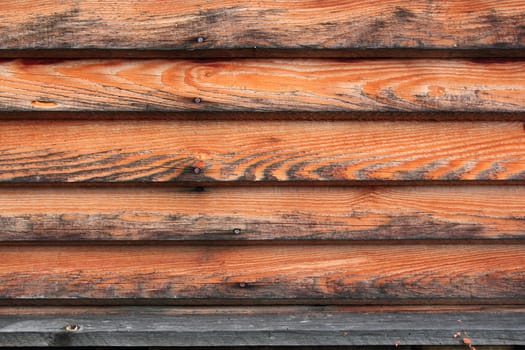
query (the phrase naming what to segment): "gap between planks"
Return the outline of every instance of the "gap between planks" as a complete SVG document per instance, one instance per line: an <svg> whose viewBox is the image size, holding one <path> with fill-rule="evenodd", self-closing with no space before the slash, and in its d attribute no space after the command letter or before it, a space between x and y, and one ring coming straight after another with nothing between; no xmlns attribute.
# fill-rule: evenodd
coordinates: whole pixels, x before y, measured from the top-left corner
<svg viewBox="0 0 525 350"><path fill-rule="evenodd" d="M185 50L137 50L115 49L47 49L5 50L0 48L0 59L130 59L267 59L276 58L299 59L372 59L384 58L413 59L439 59L486 58L521 59L525 58L525 48L480 48L428 49L406 48L375 48L371 47L364 49L266 49L259 48L253 49L227 49L223 50L217 49Z"/></svg>
<svg viewBox="0 0 525 350"><path fill-rule="evenodd" d="M145 120L152 121L235 121L391 121L456 122L501 122L508 121L525 122L525 112L460 112L456 111L444 112L367 112L325 112L321 111L315 112L223 112L219 111L211 112L135 112L131 111L125 112L109 112L103 111L81 112L55 111L35 110L33 111L0 112L0 121L57 120L104 121L130 120L135 121Z"/></svg>

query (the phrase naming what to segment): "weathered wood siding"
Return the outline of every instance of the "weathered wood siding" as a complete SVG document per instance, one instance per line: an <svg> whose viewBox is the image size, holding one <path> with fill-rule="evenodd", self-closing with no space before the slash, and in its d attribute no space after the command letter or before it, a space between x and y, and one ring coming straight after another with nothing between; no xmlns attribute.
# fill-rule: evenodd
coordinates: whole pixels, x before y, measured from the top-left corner
<svg viewBox="0 0 525 350"><path fill-rule="evenodd" d="M409 59L385 60L280 59L192 61L186 60L97 60L56 61L36 60L6 60L0 63L0 77L3 86L0 101L1 111L151 111L314 111L318 112L335 111L357 112L376 111L424 112L441 111L487 112L521 112L525 110L525 61L517 61Z"/></svg>
<svg viewBox="0 0 525 350"><path fill-rule="evenodd" d="M0 12L0 332L0 346L386 346L461 345L469 350L479 345L525 346L525 2L513 0L355 1L179 1L15 0L3 3Z"/></svg>
<svg viewBox="0 0 525 350"><path fill-rule="evenodd" d="M128 0L108 4L105 0L66 0L58 2L49 0L17 0L4 3L0 19L0 35L3 39L1 48L7 50L91 49L148 50L191 50L191 55L198 55L203 51L210 51L238 49L251 50L253 55L260 49L287 50L312 49L316 51L340 49L361 51L385 48L390 49L434 49L456 51L475 49L523 49L525 45L525 4L520 0L439 0L422 2L406 0L356 0L258 1L222 0L210 2L199 0L174 1Z"/></svg>
<svg viewBox="0 0 525 350"><path fill-rule="evenodd" d="M525 239L525 221L523 217L525 202L525 188L516 185L500 186L369 186L365 187L323 186L238 187L206 186L191 187L134 185L128 186L80 187L76 186L54 187L0 186L1 223L0 242L77 241L182 241L233 241L249 243L249 241L298 241L288 243L301 244L310 241L356 241L373 245L390 239L399 243L412 240L446 243L469 240L474 243L491 240L513 240L518 243Z"/></svg>

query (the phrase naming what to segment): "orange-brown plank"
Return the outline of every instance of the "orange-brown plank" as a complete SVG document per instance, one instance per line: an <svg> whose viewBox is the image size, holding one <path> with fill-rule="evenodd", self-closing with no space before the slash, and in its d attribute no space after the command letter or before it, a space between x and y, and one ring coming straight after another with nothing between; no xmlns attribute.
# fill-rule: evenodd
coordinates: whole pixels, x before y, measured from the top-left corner
<svg viewBox="0 0 525 350"><path fill-rule="evenodd" d="M47 241L106 240L110 241L169 240L177 241L194 240L235 240L239 241L268 240L394 240L435 239L459 240L470 239L525 239L525 186L467 186L439 187L274 187L246 187L176 188L158 187L76 188L66 187L0 188L0 241Z"/></svg>
<svg viewBox="0 0 525 350"><path fill-rule="evenodd" d="M331 182L357 181L466 180L525 180L525 130L521 122L425 122L289 121L96 121L29 121L0 121L0 182L182 182L223 183L264 181L270 183L286 181Z"/></svg>
<svg viewBox="0 0 525 350"><path fill-rule="evenodd" d="M525 61L413 60L276 60L193 61L187 60L65 60L61 61L9 60L0 63L0 111L243 111L470 111L525 112Z"/></svg>
<svg viewBox="0 0 525 350"><path fill-rule="evenodd" d="M365 303L371 301L389 301L409 303L416 300L487 302L494 301L518 303L525 301L525 247L521 245L482 245L462 244L458 245L394 245L364 246L337 245L283 246L88 246L18 246L0 247L0 298L24 300L37 299L104 299L149 298L184 302L189 299L205 299L209 301L224 299L288 300L293 303L295 298L302 300L322 299L330 304L330 299L353 303Z"/></svg>
<svg viewBox="0 0 525 350"><path fill-rule="evenodd" d="M207 1L199 0L160 1L152 0L126 0L115 3L102 0L68 0L64 1L40 0L15 0L4 2L0 14L0 49L73 49L84 48L107 49L164 49L187 50L214 49L287 49L354 49L377 48L455 49L460 48L523 48L525 44L525 4L519 0L484 0L480 1L460 0L439 0L423 2L404 0L338 0L278 1L268 0L253 2L234 0Z"/></svg>

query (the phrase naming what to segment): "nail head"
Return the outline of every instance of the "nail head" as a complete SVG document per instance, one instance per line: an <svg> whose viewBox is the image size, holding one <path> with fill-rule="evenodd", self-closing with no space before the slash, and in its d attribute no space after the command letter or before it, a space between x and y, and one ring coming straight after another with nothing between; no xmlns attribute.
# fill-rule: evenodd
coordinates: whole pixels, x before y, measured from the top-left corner
<svg viewBox="0 0 525 350"><path fill-rule="evenodd" d="M197 97L193 99L194 103L197 103L198 104L202 102L201 98Z"/></svg>
<svg viewBox="0 0 525 350"><path fill-rule="evenodd" d="M71 332L78 331L80 328L80 326L75 324L69 324L64 327L65 330Z"/></svg>
<svg viewBox="0 0 525 350"><path fill-rule="evenodd" d="M239 228L234 228L233 231L234 234L237 235L241 233L241 229Z"/></svg>
<svg viewBox="0 0 525 350"><path fill-rule="evenodd" d="M194 174L200 174L202 170L200 170L202 169L198 167L194 167L193 170Z"/></svg>
<svg viewBox="0 0 525 350"><path fill-rule="evenodd" d="M204 42L204 38L202 37L198 37L197 40L198 43L200 43Z"/></svg>

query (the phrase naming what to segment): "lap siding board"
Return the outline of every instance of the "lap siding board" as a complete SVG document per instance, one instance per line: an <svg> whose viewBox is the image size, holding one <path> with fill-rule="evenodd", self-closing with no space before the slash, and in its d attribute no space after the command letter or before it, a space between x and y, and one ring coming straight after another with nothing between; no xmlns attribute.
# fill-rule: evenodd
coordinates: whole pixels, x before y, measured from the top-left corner
<svg viewBox="0 0 525 350"><path fill-rule="evenodd" d="M74 112L97 111L162 111L166 112L199 111L215 112L220 111L258 112L293 111L326 112L330 111L349 112L525 112L525 64L522 60L432 59L337 60L331 59L295 59L209 60L126 59L64 60L5 60L0 63L0 111L69 111Z"/></svg>
<svg viewBox="0 0 525 350"><path fill-rule="evenodd" d="M407 184L413 181L482 181L493 183L500 181L522 182L525 178L525 131L521 122L430 122L406 121L196 121L148 120L145 113L145 120L88 121L4 121L0 130L0 182L13 183L115 183L226 184L249 184L264 183L285 185L300 182L315 184L344 184L365 185L370 182L385 184L392 180Z"/></svg>
<svg viewBox="0 0 525 350"><path fill-rule="evenodd" d="M0 347L16 346L149 347L341 346L412 347L443 345L471 349L493 345L502 350L525 345L525 11L523 1L359 1L188 1L14 0L2 5L0 24Z"/></svg>
<svg viewBox="0 0 525 350"><path fill-rule="evenodd" d="M111 187L0 187L0 241L7 242L97 241L101 242L116 241L181 241L209 241L212 246L226 240L248 244L252 242L273 241L303 244L310 240L331 242L338 241L380 243L384 241L413 243L418 240L445 242L514 240L518 243L525 238L525 222L522 217L525 204L525 189L521 186L452 186L350 187L333 186L311 187L303 186L255 187L151 187L147 185Z"/></svg>
<svg viewBox="0 0 525 350"><path fill-rule="evenodd" d="M197 56L202 51L213 51L230 49L260 49L371 50L379 48L408 49L472 50L481 49L522 49L525 45L525 6L521 0L486 0L474 3L468 0L417 2L407 0L363 1L354 0L336 1L265 1L249 2L237 0L223 0L211 2L192 0L181 2L146 0L125 0L111 5L102 0L62 1L58 3L51 0L18 0L6 3L0 16L0 36L4 38L0 44L0 50L60 49L64 51L79 49L191 50L192 55Z"/></svg>
<svg viewBox="0 0 525 350"><path fill-rule="evenodd" d="M118 299L140 298L172 300L176 303L194 299L224 300L239 299L261 303L271 300L283 300L291 304L304 303L313 300L323 304L338 303L365 304L373 302L410 304L414 301L432 301L436 303L523 303L525 296L525 256L521 245L495 243L490 245L455 244L349 245L311 244L303 245L192 246L183 245L141 246L16 246L0 247L0 253L10 264L0 270L0 299L8 300L47 299Z"/></svg>

